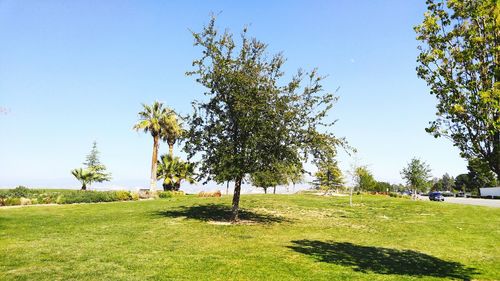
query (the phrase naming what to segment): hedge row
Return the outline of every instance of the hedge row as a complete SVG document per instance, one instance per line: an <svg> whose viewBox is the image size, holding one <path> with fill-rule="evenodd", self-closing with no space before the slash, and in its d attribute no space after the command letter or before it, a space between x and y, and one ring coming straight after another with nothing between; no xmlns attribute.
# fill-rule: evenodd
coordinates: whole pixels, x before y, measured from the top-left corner
<svg viewBox="0 0 500 281"><path fill-rule="evenodd" d="M186 194L182 191L159 191L158 193L158 197L161 198L170 198L176 196L182 196Z"/></svg>
<svg viewBox="0 0 500 281"><path fill-rule="evenodd" d="M140 199L138 193L126 191L87 191L75 190L53 191L29 189L23 187L19 187L11 190L0 190L0 206L26 205L37 204L54 204L91 203L121 201L136 200Z"/></svg>

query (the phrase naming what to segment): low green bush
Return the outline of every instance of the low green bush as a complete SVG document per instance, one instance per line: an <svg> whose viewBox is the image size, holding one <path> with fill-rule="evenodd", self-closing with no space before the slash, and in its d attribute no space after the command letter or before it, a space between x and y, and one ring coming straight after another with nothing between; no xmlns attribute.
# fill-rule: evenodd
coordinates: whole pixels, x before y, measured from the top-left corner
<svg viewBox="0 0 500 281"><path fill-rule="evenodd" d="M159 198L165 199L163 198L169 198L173 197L173 195L171 191L159 191L158 194Z"/></svg>
<svg viewBox="0 0 500 281"><path fill-rule="evenodd" d="M138 192L131 192L131 200L132 200L136 201L140 199L139 194Z"/></svg>
<svg viewBox="0 0 500 281"><path fill-rule="evenodd" d="M3 200L5 206L10 206L21 205L21 199L17 197L10 197Z"/></svg>
<svg viewBox="0 0 500 281"><path fill-rule="evenodd" d="M55 193L44 193L38 194L35 198L38 204L50 204L59 203L57 202L60 195L58 192L53 192Z"/></svg>
<svg viewBox="0 0 500 281"><path fill-rule="evenodd" d="M71 190L56 190L40 189L38 190L28 189L24 187L16 187L18 188L7 190L0 190L0 206L24 205L37 204L55 204L90 203L120 201L139 200L139 195L137 192L133 193L126 191L93 191Z"/></svg>
<svg viewBox="0 0 500 281"><path fill-rule="evenodd" d="M158 197L161 198L170 198L176 196L182 196L186 194L182 191L159 191L158 193Z"/></svg>
<svg viewBox="0 0 500 281"><path fill-rule="evenodd" d="M78 191L67 192L62 194L61 204L84 203L110 202L117 201L127 201L133 199L131 193L127 191L82 191L78 190Z"/></svg>
<svg viewBox="0 0 500 281"><path fill-rule="evenodd" d="M132 199L132 196L130 192L128 191L115 191L116 196L118 200L123 201L127 201Z"/></svg>

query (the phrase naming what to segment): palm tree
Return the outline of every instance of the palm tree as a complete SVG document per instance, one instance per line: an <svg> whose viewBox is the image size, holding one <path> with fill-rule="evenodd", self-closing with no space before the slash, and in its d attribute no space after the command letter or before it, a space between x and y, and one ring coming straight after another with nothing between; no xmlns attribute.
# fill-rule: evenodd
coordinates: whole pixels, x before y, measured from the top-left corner
<svg viewBox="0 0 500 281"><path fill-rule="evenodd" d="M89 186L94 182L98 182L109 181L111 178L110 174L104 173L99 171L92 168L82 169L84 168L78 168L71 171L72 175L78 180L82 183L82 190L86 190L87 189L87 185Z"/></svg>
<svg viewBox="0 0 500 281"><path fill-rule="evenodd" d="M157 163L159 144L159 139L163 137L163 133L164 129L162 129L164 120L168 114L169 110L163 107L163 103L156 101L150 106L142 103L143 111L139 112L139 121L134 125L133 129L137 130L137 131L141 130L145 132L145 133L150 132L153 138L153 150L151 166L151 182L150 187L151 191L155 192L157 179L156 180L157 168Z"/></svg>
<svg viewBox="0 0 500 281"><path fill-rule="evenodd" d="M82 183L81 191L82 190L86 190L88 184L89 185L90 185L92 180L92 171L88 169L77 168L77 169L72 170L71 172L73 176Z"/></svg>
<svg viewBox="0 0 500 281"><path fill-rule="evenodd" d="M194 171L195 165L194 163L186 162L182 160L178 157L172 157L169 155L163 155L158 162L158 166L157 177L164 180L163 185L164 190L179 190L182 181L184 180L194 184L195 180L195 175Z"/></svg>
<svg viewBox="0 0 500 281"><path fill-rule="evenodd" d="M162 121L162 126L164 130L163 133L163 141L166 141L169 147L169 155L173 158L173 147L177 140L181 138L184 133L181 123L178 121L178 117L176 113L172 110L168 109L168 114L165 115Z"/></svg>

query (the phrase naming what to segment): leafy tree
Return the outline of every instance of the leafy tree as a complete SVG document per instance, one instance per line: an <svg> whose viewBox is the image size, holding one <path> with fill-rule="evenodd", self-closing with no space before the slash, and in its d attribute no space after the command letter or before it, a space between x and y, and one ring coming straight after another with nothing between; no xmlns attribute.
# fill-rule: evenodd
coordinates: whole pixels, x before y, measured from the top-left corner
<svg viewBox="0 0 500 281"><path fill-rule="evenodd" d="M461 174L457 176L455 180L455 190L459 191L470 192L472 191L472 187L471 180L468 174Z"/></svg>
<svg viewBox="0 0 500 281"><path fill-rule="evenodd" d="M304 170L301 162L300 164L291 165L287 166L286 173L288 180L292 183L293 187L292 190L295 191L295 185L304 181Z"/></svg>
<svg viewBox="0 0 500 281"><path fill-rule="evenodd" d="M446 173L442 176L442 178L437 179L437 178L433 180L433 182L432 189L438 191L451 191L454 189L455 185L455 181L453 177Z"/></svg>
<svg viewBox="0 0 500 281"><path fill-rule="evenodd" d="M454 187L454 178L448 174L446 172L441 179L443 190L450 191L452 191Z"/></svg>
<svg viewBox="0 0 500 281"><path fill-rule="evenodd" d="M209 180L233 179L235 183L231 220L238 221L238 214L241 184L244 177L265 170L277 163L285 165L299 165L309 154L320 159L323 155L318 152L329 146L328 154L336 154L336 146L344 144L343 139L337 139L330 133L319 133L317 127L331 126L322 121L337 99L332 93L324 93L321 83L322 78L317 75L315 70L306 74L301 71L287 83L281 83L284 75L282 68L285 58L280 54L268 57L266 50L267 45L253 38L248 38L246 28L241 34L241 42L238 47L231 34L227 31L220 33L215 26L215 20L213 17L200 33L193 32L194 45L202 49L202 57L193 61L194 70L186 73L196 77L196 81L206 88L207 102L197 101L193 102L194 112L190 119L190 128L185 148L190 158L201 153L200 172ZM303 85L303 79L307 78L307 85Z"/></svg>
<svg viewBox="0 0 500 281"><path fill-rule="evenodd" d="M364 166L361 166L356 168L355 173L355 178L356 188L360 191L374 191L377 185L377 183L372 174L368 169L368 168Z"/></svg>
<svg viewBox="0 0 500 281"><path fill-rule="evenodd" d="M163 179L163 186L164 190L171 190L178 191L180 188L182 180L189 182L191 184L195 182L195 164L181 160L179 157L172 157L170 154L161 156L158 162L157 179Z"/></svg>
<svg viewBox="0 0 500 281"><path fill-rule="evenodd" d="M498 182L494 174L488 167L486 163L477 158L473 158L468 161L468 168L469 172L468 173L470 181L471 187L479 191L479 188L486 187L492 187L497 186Z"/></svg>
<svg viewBox="0 0 500 281"><path fill-rule="evenodd" d="M394 192L402 192L406 190L406 187L402 184L392 184L391 186L391 190Z"/></svg>
<svg viewBox="0 0 500 281"><path fill-rule="evenodd" d="M450 138L461 151L461 156L469 160L476 158L484 162L500 182L500 71L499 40L500 28L499 19L500 9L497 1L491 0L451 0L443 1L427 0L427 10L423 23L415 27L418 40L423 41L423 46L419 46L420 54L418 58L419 65L417 69L418 76L426 81L431 89L431 94L435 95L438 101L437 112L438 118L425 130L437 137L444 136Z"/></svg>
<svg viewBox="0 0 500 281"><path fill-rule="evenodd" d="M319 161L317 164L318 171L314 174L316 179L314 183L317 189L323 190L326 192L336 189L337 190L344 185L345 181L343 174L338 165L337 161Z"/></svg>
<svg viewBox="0 0 500 281"><path fill-rule="evenodd" d="M156 101L150 106L142 103L143 109L144 110L139 112L139 120L133 127L134 130L138 131L140 130L145 132L145 133L149 132L153 138L153 149L151 169L151 180L150 187L151 191L155 192L156 188L157 178L156 179L157 171L157 167L159 143L160 138L167 138L166 129L164 129L169 127L165 124L168 120L173 121L167 117L172 115L174 113L170 109L163 107L163 103Z"/></svg>
<svg viewBox="0 0 500 281"><path fill-rule="evenodd" d="M408 164L401 172L401 175L406 181L409 186L413 191L414 200L416 198L418 191L422 191L427 189L429 179L431 176L431 170L427 164L419 159L413 158Z"/></svg>
<svg viewBox="0 0 500 281"><path fill-rule="evenodd" d="M287 175L285 168L279 165L275 165L268 169L255 172L250 175L250 180L254 186L263 188L265 193L267 194L267 190L270 186L274 188L273 194L275 194L276 186L280 185L284 185L288 183Z"/></svg>
<svg viewBox="0 0 500 281"><path fill-rule="evenodd" d="M387 192L392 190L392 185L390 183L386 182L376 182L375 189L374 191L379 192Z"/></svg>

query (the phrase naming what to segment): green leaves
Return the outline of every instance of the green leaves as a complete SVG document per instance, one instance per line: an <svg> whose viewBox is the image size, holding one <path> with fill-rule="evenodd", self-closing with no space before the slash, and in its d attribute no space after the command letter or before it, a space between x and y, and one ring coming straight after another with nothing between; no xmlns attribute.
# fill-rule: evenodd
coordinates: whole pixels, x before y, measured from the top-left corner
<svg viewBox="0 0 500 281"><path fill-rule="evenodd" d="M179 122L179 118L175 111L167 107L164 107L162 102L155 101L150 107L150 105L142 104L143 110L138 113L139 117L139 121L132 128L137 131L141 130L145 132L150 132L152 136L160 136L165 141L173 145L183 134L182 124Z"/></svg>
<svg viewBox="0 0 500 281"><path fill-rule="evenodd" d="M110 174L104 173L100 171L95 168L78 168L71 171L72 175L78 180L82 183L82 189L84 190L94 182L98 182L109 181L111 178Z"/></svg>
<svg viewBox="0 0 500 281"><path fill-rule="evenodd" d="M437 108L438 118L431 123L427 131L437 137L444 136L450 138L461 151L461 155L467 159L480 158L487 162L489 168L500 180L500 69L499 65L500 61L500 25L498 1L488 0L457 0L439 1L427 0L428 11L425 13L423 23L415 27L417 38L423 43L419 48L417 75L430 85L431 94L435 95L438 101Z"/></svg>
<svg viewBox="0 0 500 281"><path fill-rule="evenodd" d="M97 144L94 140L93 146L91 152L87 155L86 160L83 164L87 166L87 168L78 168L71 171L72 175L78 180L82 183L82 189L84 190L94 182L102 182L111 180L111 174L106 172L106 167L100 163L98 155L99 155L99 151L97 149Z"/></svg>
<svg viewBox="0 0 500 281"><path fill-rule="evenodd" d="M328 190L337 189L343 187L345 180L343 175L336 161L321 161L317 163L318 171L314 175L316 179L315 182L316 188L323 190Z"/></svg>
<svg viewBox="0 0 500 281"><path fill-rule="evenodd" d="M193 32L194 45L201 48L202 54L200 58L193 61L194 69L186 74L195 77L196 81L205 87L207 100L203 102L193 102L194 112L189 121L190 125L185 149L191 158L196 154L201 154L200 172L207 176L206 180L214 179L221 181L242 178L249 174L271 170L274 165L297 165L307 160L307 156L322 157L326 154L330 157L336 154L336 146L345 145L345 140L336 138L328 129L333 123L327 124L323 121L337 99L333 94L324 92L322 84L324 77L318 75L316 69L308 73L300 71L288 82L283 82L283 74L282 67L285 59L282 54L269 55L266 51L268 45L256 39L248 37L246 28L241 34L241 42L238 47L229 31L220 34L215 27L215 19L213 18L201 32Z"/></svg>
<svg viewBox="0 0 500 281"><path fill-rule="evenodd" d="M413 158L408 164L401 172L401 176L406 180L408 185L413 189L418 190L424 190L427 186L429 179L431 176L431 170L428 165L423 161L417 158Z"/></svg>
<svg viewBox="0 0 500 281"><path fill-rule="evenodd" d="M182 160L178 157L173 157L170 155L163 155L158 162L157 177L159 179L164 179L164 188L171 190L179 190L182 181L184 180L190 183L195 183L195 174L194 170L196 165L194 163L186 162Z"/></svg>

